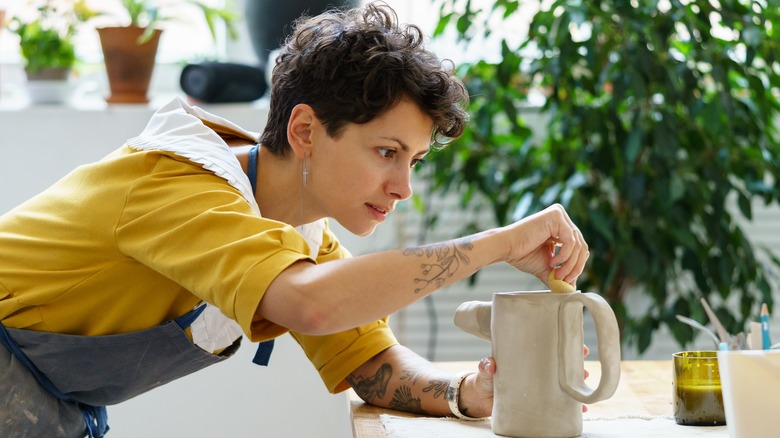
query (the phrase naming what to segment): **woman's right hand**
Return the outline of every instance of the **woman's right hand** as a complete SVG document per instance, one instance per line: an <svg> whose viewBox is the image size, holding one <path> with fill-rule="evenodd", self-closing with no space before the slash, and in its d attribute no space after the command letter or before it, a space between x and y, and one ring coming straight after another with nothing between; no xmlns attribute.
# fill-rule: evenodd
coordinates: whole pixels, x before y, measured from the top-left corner
<svg viewBox="0 0 780 438"><path fill-rule="evenodd" d="M501 229L501 234L508 239L509 246L505 261L517 269L534 275L545 283L551 271L556 268L556 278L574 284L577 278L582 272L589 255L588 246L581 232L572 221L561 204L555 204L543 210L520 220ZM555 245L560 247L558 254L553 253Z"/></svg>

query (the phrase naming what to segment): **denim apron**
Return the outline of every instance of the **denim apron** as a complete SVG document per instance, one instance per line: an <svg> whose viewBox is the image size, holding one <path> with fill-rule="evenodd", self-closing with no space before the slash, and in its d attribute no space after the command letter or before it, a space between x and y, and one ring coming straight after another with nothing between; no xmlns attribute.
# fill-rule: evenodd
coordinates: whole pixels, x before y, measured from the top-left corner
<svg viewBox="0 0 780 438"><path fill-rule="evenodd" d="M82 336L42 332L4 327L0 323L0 340L46 391L67 405L75 404L83 416L85 429L80 436L101 437L108 431L106 406L120 403L154 388L224 360L231 356L238 348L241 338L219 355L211 354L194 345L184 331L206 306L202 305L176 319L152 328L125 334L98 336ZM4 437L17 436L57 436L58 422L59 410L25 411L30 421L24 425L24 418L6 418L0 413L0 432ZM25 383L4 380L0 382L0 390L13 391L24 394L25 388L3 388L6 386ZM35 430L44 424L47 430ZM14 424L18 430L12 430L10 424Z"/></svg>

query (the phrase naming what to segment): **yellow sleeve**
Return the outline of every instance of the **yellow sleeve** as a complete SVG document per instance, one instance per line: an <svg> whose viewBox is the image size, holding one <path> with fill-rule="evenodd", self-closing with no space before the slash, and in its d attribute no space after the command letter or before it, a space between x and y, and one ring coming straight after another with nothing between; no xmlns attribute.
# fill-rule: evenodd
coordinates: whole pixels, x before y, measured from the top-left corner
<svg viewBox="0 0 780 438"><path fill-rule="evenodd" d="M329 391L334 394L350 388L345 379L350 373L377 354L398 343L388 324L387 318L380 320L357 328L326 336L312 336L291 332L296 341L300 344L307 356L319 373L321 378Z"/></svg>
<svg viewBox="0 0 780 438"><path fill-rule="evenodd" d="M388 318L380 320L357 328L326 336L312 336L291 332L319 373L328 390L333 393L341 392L349 388L349 384L345 381L346 377L359 366L377 354L398 343L388 324ZM317 261L321 263L336 259L351 257L349 251L341 245L336 237L326 225L326 228Z"/></svg>
<svg viewBox="0 0 780 438"><path fill-rule="evenodd" d="M289 225L257 216L242 195L221 178L208 171L177 157L160 156L153 165L154 170L138 180L128 194L116 231L117 244L122 252L171 279L198 297L218 307L227 316L236 320L253 342L284 333L285 329L263 321L254 320L257 307L271 281L282 271L298 260L308 259L308 246L302 236ZM267 336L257 336L261 330L265 330Z"/></svg>
<svg viewBox="0 0 780 438"><path fill-rule="evenodd" d="M116 242L122 252L171 279L202 299L220 308L225 315L236 320L252 342L270 339L285 333L287 329L265 320L255 320L256 309L267 287L278 274L296 261L308 259L308 245L300 234L287 224L258 217L240 194L220 177L176 157L161 157L153 166L155 170L140 178L129 193L116 230ZM397 343L385 319L358 328L326 336L312 336L293 334L331 392L339 392L348 388L345 378L357 367L378 353ZM321 263L351 256L326 226L317 261Z"/></svg>

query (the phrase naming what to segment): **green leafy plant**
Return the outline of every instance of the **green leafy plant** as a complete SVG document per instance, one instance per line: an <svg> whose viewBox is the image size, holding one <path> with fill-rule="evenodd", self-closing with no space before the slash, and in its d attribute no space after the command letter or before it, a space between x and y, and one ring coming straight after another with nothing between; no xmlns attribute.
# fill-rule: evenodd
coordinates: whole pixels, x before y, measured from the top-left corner
<svg viewBox="0 0 780 438"><path fill-rule="evenodd" d="M122 0L122 4L130 19L130 25L147 29L140 38L139 43L147 42L151 37L158 22L174 19L172 13L166 14L166 10L171 10L186 5L199 9L202 13L213 39L216 39L216 27L218 22L224 22L230 38L237 38L237 30L235 26L238 16L232 7L216 8L196 0L186 0L175 3L161 3L151 0Z"/></svg>
<svg viewBox="0 0 780 438"><path fill-rule="evenodd" d="M33 74L47 68L71 69L77 63L77 58L73 40L77 32L77 25L88 20L97 14L87 8L83 0L74 2L66 3L49 1L39 2L36 8L36 12L29 17L15 16L10 19L9 29L20 37L20 48L25 68L28 73Z"/></svg>
<svg viewBox="0 0 780 438"><path fill-rule="evenodd" d="M518 20L521 3L513 0L496 0L484 11L470 1L442 0L437 35L453 29L464 43L487 36L487 41L498 41L495 60L485 59L458 67L470 94L472 122L466 134L451 147L430 155L433 193L459 191L463 209L474 210L489 206L498 225L513 221L557 201L564 205L590 244L591 257L578 285L581 289L598 291L610 302L619 320L625 342L643 352L650 346L654 331L665 325L682 346L694 339L691 328L674 320L676 313L707 321L697 297L707 297L728 329L735 333L744 329L747 319L755 319L762 301L772 306L780 261L769 249L750 242L740 224L752 218L754 203L776 204L780 195L780 139L777 128L780 111L780 9L771 2L741 0L703 1L556 0L544 3L530 22L528 38L518 44L492 32L487 20ZM648 304L638 312L625 306L629 294L642 294ZM540 106L529 105L527 97L533 92L544 98ZM529 113L540 117L530 124Z"/></svg>

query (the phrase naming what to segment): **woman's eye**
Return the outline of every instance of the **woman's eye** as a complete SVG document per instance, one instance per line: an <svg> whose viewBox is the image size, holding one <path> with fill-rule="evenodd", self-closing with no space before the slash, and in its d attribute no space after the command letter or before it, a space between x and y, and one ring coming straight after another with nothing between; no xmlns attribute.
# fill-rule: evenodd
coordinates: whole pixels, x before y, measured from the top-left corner
<svg viewBox="0 0 780 438"><path fill-rule="evenodd" d="M384 147L380 147L378 150L381 157L385 159L391 159L395 158L398 154L397 150L393 148ZM410 168L414 168L419 165L425 164L425 158L412 158L410 164Z"/></svg>
<svg viewBox="0 0 780 438"><path fill-rule="evenodd" d="M413 168L417 167L417 166L425 164L426 160L421 158L417 159L413 159L410 167Z"/></svg>

